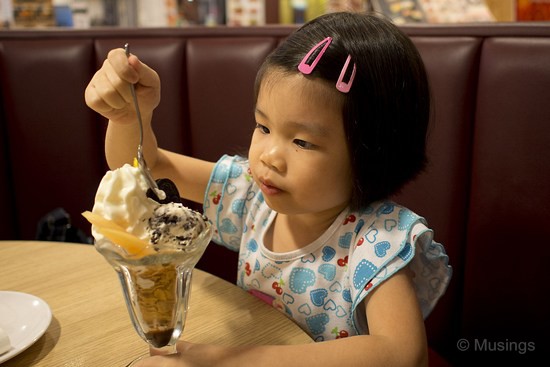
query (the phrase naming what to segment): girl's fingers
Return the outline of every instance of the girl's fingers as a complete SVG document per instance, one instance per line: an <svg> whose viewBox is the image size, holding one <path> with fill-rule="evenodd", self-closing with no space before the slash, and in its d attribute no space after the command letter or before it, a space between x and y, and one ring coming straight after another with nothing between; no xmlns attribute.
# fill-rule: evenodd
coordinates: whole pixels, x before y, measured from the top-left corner
<svg viewBox="0 0 550 367"><path fill-rule="evenodd" d="M154 356L146 358L134 366L138 367L183 367L191 365L187 364L177 353L176 355L164 356Z"/></svg>
<svg viewBox="0 0 550 367"><path fill-rule="evenodd" d="M135 68L138 72L139 78L138 85L149 88L158 88L160 84L160 79L156 71L152 69L147 65L140 62L137 57L131 56L129 60L132 61L135 59L137 62L135 65ZM134 63L132 62L131 66L134 66Z"/></svg>
<svg viewBox="0 0 550 367"><path fill-rule="evenodd" d="M113 72L117 74L121 79L129 83L137 83L140 77L137 70L138 66L141 63L134 54L129 57L127 56L123 48L119 48L110 51L108 55L106 60L112 67Z"/></svg>
<svg viewBox="0 0 550 367"><path fill-rule="evenodd" d="M106 60L102 69L104 71L98 77L98 91L107 102L115 108L119 109L123 108L132 101L132 98L130 90L130 84L127 80L123 79L117 71L117 67L109 60ZM130 69L127 65L125 68Z"/></svg>
<svg viewBox="0 0 550 367"><path fill-rule="evenodd" d="M130 83L135 83L136 93L142 113L151 111L158 106L160 99L160 80L158 74L152 69L143 63L134 55L127 56L123 49L115 49L110 51L102 66L92 78L85 91L85 101L88 106L105 117L122 123L135 121L135 113Z"/></svg>

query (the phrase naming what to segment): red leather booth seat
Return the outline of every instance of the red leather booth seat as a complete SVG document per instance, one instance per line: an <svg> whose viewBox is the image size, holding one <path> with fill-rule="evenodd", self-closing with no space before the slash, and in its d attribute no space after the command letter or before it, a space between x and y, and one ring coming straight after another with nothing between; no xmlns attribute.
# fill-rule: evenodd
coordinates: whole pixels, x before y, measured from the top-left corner
<svg viewBox="0 0 550 367"><path fill-rule="evenodd" d="M446 247L455 273L447 292L426 322L432 353L431 365L442 365L435 352L456 366L484 362L529 365L548 343L547 331L550 321L549 283L550 239L550 24L513 24L440 26L427 25L403 27L418 47L427 66L435 105L429 139L430 166L419 179L405 188L395 199L426 217L437 237ZM88 231L89 227L79 214L92 207L96 186L107 168L103 156L104 121L84 105L83 91L109 50L129 42L133 52L159 72L162 82L162 101L154 117L159 140L163 147L213 161L225 153L245 153L253 126L252 86L257 68L268 53L294 28L279 26L251 28L108 29L35 31L0 31L0 239L34 239L38 220L53 208L62 207L70 213L74 225ZM235 277L236 255L219 246L210 246L199 267L233 281Z"/></svg>

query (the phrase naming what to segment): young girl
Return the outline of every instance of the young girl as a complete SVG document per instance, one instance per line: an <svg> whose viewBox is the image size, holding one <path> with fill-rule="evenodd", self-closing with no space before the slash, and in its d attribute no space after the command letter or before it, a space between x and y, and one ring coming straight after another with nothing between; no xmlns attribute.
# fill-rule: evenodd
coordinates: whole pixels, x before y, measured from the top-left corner
<svg viewBox="0 0 550 367"><path fill-rule="evenodd" d="M432 233L423 218L387 199L422 170L425 164L426 133L430 111L429 91L425 69L415 46L399 29L387 21L372 15L345 13L332 13L318 18L301 27L267 58L257 74L255 114L256 123L247 158L225 155L216 164L158 149L151 125L153 111L160 101L160 83L157 74L134 56L128 59L122 49L113 50L86 89L86 104L110 120L106 138L106 156L111 169L133 160L139 136L129 85L135 83L145 126L145 155L155 177L168 177L176 183L183 197L204 204L205 213L216 227L215 241L239 252L238 283L244 289L279 308L298 323L317 342L305 345L230 347L179 342L177 355L149 357L139 366L291 366L296 365L335 366L409 366L427 364L427 347L423 321L445 290L451 275L448 259L441 245L432 240Z"/></svg>

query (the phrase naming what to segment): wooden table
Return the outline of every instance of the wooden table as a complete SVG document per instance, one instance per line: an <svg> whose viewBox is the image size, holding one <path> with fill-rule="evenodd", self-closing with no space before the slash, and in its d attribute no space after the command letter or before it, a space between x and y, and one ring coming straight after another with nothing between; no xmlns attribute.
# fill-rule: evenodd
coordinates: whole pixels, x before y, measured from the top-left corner
<svg viewBox="0 0 550 367"><path fill-rule="evenodd" d="M24 292L41 298L50 306L53 315L51 323L44 335L27 350L3 363L1 367L30 366L72 367L85 366L125 366L130 360L149 351L146 344L133 329L124 301L117 274L93 246L52 242L16 241L0 241L0 290ZM195 343L214 343L226 345L261 344L295 344L313 342L307 334L283 314L232 284L202 271L194 270L189 312L182 338Z"/></svg>

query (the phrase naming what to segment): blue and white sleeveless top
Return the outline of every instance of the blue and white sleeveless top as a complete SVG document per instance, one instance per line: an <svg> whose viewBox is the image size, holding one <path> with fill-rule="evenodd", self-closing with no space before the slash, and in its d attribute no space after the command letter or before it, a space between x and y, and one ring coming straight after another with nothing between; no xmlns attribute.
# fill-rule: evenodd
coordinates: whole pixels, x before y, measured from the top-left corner
<svg viewBox="0 0 550 367"><path fill-rule="evenodd" d="M364 210L356 212L344 210L326 232L312 243L302 249L285 253L275 253L267 249L263 243L264 235L278 213L268 207L259 188L254 182L249 172L248 160L237 156L223 156L215 166L205 196L204 209L215 228L214 241L239 252L238 275L238 285L268 303L286 313L317 341L369 333L365 313L357 307L369 292L385 280L408 264L414 275L413 281L424 318L428 315L446 289L451 277L452 270L443 246L432 240L433 232L427 228L425 220L409 210L389 201L374 203Z"/></svg>

